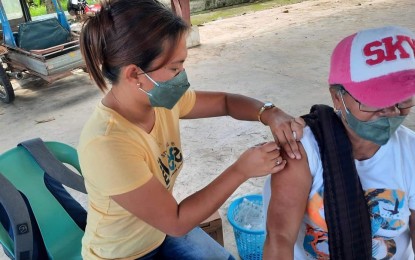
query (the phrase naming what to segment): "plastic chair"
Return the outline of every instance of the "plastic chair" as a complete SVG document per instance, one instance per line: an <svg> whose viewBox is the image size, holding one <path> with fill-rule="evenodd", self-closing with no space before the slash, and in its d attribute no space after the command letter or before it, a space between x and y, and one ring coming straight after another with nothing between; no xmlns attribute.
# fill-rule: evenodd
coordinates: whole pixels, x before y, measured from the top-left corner
<svg viewBox="0 0 415 260"><path fill-rule="evenodd" d="M76 223L45 185L44 177L45 173L60 183L84 193L87 193L81 175L74 173L62 163L70 164L81 174L76 150L71 146L58 142L44 142L38 138L24 142L0 155L0 201L7 213L13 229L13 239L11 239L6 229L0 224L0 242L3 246L6 254L15 259L32 259L33 237L31 223L26 204L21 197L20 192L27 198L42 236L49 259L81 259L81 240L84 232Z"/></svg>

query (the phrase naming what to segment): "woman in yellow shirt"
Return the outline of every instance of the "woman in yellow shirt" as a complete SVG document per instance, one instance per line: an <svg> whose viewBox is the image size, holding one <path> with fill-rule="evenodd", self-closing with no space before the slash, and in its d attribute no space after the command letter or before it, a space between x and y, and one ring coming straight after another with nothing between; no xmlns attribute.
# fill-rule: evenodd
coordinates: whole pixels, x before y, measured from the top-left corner
<svg viewBox="0 0 415 260"><path fill-rule="evenodd" d="M188 26L185 22L156 0L120 0L103 3L100 13L86 21L80 38L81 48L90 75L101 90L106 93L82 131L78 151L89 199L87 225L84 236L82 252L84 259L234 259L230 254L200 229L195 227L219 208L238 186L249 178L275 173L284 168L286 162L281 158L278 145L283 146L293 158L299 153L294 134L301 138L303 125L273 105L240 95L218 92L192 91L183 66L187 56L186 37ZM179 128L179 119L214 117L228 115L240 120L259 120L270 127L279 143L269 142L247 149L239 159L203 189L195 193L178 204L171 194L176 179L183 165L183 159ZM108 92L107 82L112 84Z"/></svg>

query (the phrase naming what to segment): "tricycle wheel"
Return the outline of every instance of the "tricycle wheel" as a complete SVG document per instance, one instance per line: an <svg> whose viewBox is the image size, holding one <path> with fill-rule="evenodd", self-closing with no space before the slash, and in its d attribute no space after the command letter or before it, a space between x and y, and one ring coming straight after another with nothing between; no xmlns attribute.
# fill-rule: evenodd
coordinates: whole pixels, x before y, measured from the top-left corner
<svg viewBox="0 0 415 260"><path fill-rule="evenodd" d="M0 98L3 102L8 103L12 103L15 98L15 96L13 88L11 83L5 71L1 66L0 69Z"/></svg>

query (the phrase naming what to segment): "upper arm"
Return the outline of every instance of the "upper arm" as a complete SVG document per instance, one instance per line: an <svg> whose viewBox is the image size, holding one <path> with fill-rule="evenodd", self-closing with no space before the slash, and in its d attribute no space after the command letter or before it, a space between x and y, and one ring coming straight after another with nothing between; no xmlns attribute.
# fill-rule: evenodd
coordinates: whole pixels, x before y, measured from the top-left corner
<svg viewBox="0 0 415 260"><path fill-rule="evenodd" d="M182 232L186 225L182 225L179 223L178 212L178 203L167 189L153 176L147 183L131 191L122 194L111 196L113 200L125 209L152 226L167 234L175 235Z"/></svg>
<svg viewBox="0 0 415 260"><path fill-rule="evenodd" d="M275 259L276 256L285 258L292 254L293 246L297 238L298 232L305 212L312 181L306 154L303 146L299 142L300 151L302 155L302 160L291 159L284 153L284 159L288 161L283 171L272 175L271 180L271 196L267 213L267 234L265 250L265 255L269 259Z"/></svg>
<svg viewBox="0 0 415 260"><path fill-rule="evenodd" d="M196 96L196 101L191 111L182 118L188 119L201 118L220 116L227 115L226 104L226 93L220 92L196 91L195 90Z"/></svg>

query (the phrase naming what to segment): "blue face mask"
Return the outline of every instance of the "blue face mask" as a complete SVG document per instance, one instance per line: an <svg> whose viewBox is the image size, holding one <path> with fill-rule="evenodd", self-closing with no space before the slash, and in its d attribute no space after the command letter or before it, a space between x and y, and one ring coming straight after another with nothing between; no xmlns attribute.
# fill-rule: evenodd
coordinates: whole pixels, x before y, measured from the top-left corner
<svg viewBox="0 0 415 260"><path fill-rule="evenodd" d="M146 93L148 96L152 107L163 107L171 110L174 106L180 99L190 86L187 77L185 70L183 70L177 75L168 81L162 82L157 82L155 81L145 73L148 79L154 83L154 88L148 92L139 87L139 89Z"/></svg>
<svg viewBox="0 0 415 260"><path fill-rule="evenodd" d="M383 117L369 121L362 121L356 118L348 109L345 105L342 97L343 104L345 108L346 114L345 118L348 125L357 135L366 140L368 140L381 146L387 143L390 138L395 132L402 123L407 116Z"/></svg>

